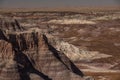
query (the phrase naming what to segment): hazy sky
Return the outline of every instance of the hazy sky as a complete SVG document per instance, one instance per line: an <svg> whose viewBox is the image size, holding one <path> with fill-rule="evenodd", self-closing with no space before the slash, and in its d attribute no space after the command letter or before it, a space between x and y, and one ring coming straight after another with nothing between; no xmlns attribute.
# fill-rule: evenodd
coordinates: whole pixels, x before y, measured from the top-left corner
<svg viewBox="0 0 120 80"><path fill-rule="evenodd" d="M19 8L27 8L31 7L29 8L33 7L35 8L44 7L57 7L68 6L72 7L81 6L120 6L120 0L0 0L0 7L4 7Z"/></svg>

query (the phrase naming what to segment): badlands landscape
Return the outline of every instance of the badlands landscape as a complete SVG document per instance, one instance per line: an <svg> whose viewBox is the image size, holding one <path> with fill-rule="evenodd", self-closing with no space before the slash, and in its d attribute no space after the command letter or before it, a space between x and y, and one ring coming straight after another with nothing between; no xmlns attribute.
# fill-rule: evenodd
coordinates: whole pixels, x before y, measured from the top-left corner
<svg viewBox="0 0 120 80"><path fill-rule="evenodd" d="M10 12L5 12L1 11L0 14L0 80L120 80L120 24L120 10L103 10L99 11L30 11L22 12L24 11Z"/></svg>

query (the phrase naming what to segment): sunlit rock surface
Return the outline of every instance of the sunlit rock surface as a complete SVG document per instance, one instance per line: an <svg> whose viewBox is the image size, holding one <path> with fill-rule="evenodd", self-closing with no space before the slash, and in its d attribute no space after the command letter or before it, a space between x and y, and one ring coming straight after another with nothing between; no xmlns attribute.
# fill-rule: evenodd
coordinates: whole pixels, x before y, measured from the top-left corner
<svg viewBox="0 0 120 80"><path fill-rule="evenodd" d="M55 51L51 52L50 50L48 46L48 45L44 47L39 48L42 44L46 45L46 42L58 51L61 56L61 53L66 55L84 74L85 75L91 76L95 78L95 80L119 80L120 78L120 46L120 26L120 10L97 10L93 11L89 10L87 11L82 10L78 11L59 11L61 12L55 11L33 11L27 12L29 11L21 12L23 11L15 12L0 12L0 49L1 53L0 55L4 55L0 58L0 72L4 73L7 68L4 66L9 65L18 65L18 68L13 70L13 74L14 73L21 71L20 74L20 79L25 79L23 78L30 80L30 79L37 80L42 79L44 78L35 73L27 71L27 74L23 69L25 64L21 64L26 63L27 59L23 62L19 62L19 59L14 57L16 52L17 53L24 53L25 55L31 63L28 65L34 65L34 68L39 71L38 62L40 61L35 57L39 55L33 53L43 53L48 55L45 51L52 54ZM47 76L51 79L51 75L47 75L52 73L47 72L49 74L43 73L46 77ZM34 35L39 37L39 39L34 38L36 40L33 40L33 34ZM16 66L12 66L8 71L12 71L12 68L16 68ZM72 80L75 77L74 72L69 74L73 75L74 77L71 77ZM9 61L13 63L11 64L7 64ZM43 72L45 72L46 69L43 68ZM85 76L84 79L89 78L91 78ZM36 42L40 44L36 46ZM48 58L42 59L40 56L40 60L46 59ZM57 62L55 58L56 63L55 64L57 65L61 63L56 64ZM2 74L1 78L4 79L2 76L4 76ZM49 65L54 65L53 63ZM24 76L25 74L26 78L22 76ZM45 41L46 39L47 37L47 41ZM37 62L33 61L37 60ZM40 73L41 71L42 69L40 69ZM43 40L43 42L40 41ZM44 67L43 64L42 67ZM44 35L44 40L43 38ZM9 55L7 54L10 53ZM27 68L30 69L32 68ZM25 73L24 75L22 74Z"/></svg>
<svg viewBox="0 0 120 80"><path fill-rule="evenodd" d="M57 50L50 44L49 45L48 39L45 35L37 31L27 31L18 24L17 20L13 21L14 22L8 21L3 21L5 20L1 21L0 30L0 62L1 60L0 67L0 80L83 80L82 78L84 75L74 64L66 55L62 53Z"/></svg>

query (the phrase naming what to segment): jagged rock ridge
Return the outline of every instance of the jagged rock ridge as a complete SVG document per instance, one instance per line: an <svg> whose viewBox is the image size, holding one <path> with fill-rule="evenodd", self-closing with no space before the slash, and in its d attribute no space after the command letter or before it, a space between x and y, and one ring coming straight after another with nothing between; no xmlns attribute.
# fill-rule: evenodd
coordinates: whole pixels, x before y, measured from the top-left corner
<svg viewBox="0 0 120 80"><path fill-rule="evenodd" d="M58 51L51 45L49 43L46 36L37 31L27 31L21 26L19 24L16 20L12 22L7 21L9 22L3 21L1 19L0 24L0 80L84 80L81 78L85 75L69 60L70 59L63 54Z"/></svg>

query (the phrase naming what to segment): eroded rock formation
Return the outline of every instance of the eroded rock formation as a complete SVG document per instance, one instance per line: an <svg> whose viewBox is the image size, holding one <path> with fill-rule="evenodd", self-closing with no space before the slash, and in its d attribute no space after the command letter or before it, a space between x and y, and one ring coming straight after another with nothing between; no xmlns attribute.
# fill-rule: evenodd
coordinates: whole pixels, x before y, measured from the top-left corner
<svg viewBox="0 0 120 80"><path fill-rule="evenodd" d="M38 31L32 31L26 30L21 26L19 24L17 21L17 20L11 22L3 20L1 20L0 23L0 80L83 80L82 78L84 75L73 63L71 60L62 53L58 51L49 43L47 38L45 35Z"/></svg>
<svg viewBox="0 0 120 80"><path fill-rule="evenodd" d="M54 38L54 36L47 34L46 34L49 39L49 43L54 47L55 47L55 49L65 54L70 60L75 61L81 61L79 60L90 61L96 59L104 58L111 57L111 55L107 55L107 54L100 53L97 51L90 51L84 48L80 48L73 45L69 43L59 39L60 38Z"/></svg>

